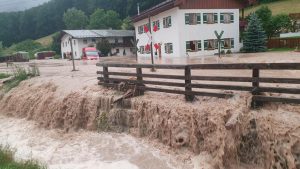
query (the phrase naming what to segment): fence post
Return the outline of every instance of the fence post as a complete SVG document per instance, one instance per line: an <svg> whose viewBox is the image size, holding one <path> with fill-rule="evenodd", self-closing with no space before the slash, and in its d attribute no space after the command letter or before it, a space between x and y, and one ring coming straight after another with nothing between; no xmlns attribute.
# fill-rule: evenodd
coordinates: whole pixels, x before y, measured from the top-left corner
<svg viewBox="0 0 300 169"><path fill-rule="evenodd" d="M109 79L108 68L107 66L103 66L103 73L104 83L107 84L109 83Z"/></svg>
<svg viewBox="0 0 300 169"><path fill-rule="evenodd" d="M137 85L139 93L139 95L144 95L144 89L139 88L139 87L143 87L144 85L143 86L143 81L142 68L136 68L137 78Z"/></svg>
<svg viewBox="0 0 300 169"><path fill-rule="evenodd" d="M252 85L253 89L252 90L252 95L258 95L260 94L259 89L259 84L260 70L256 68L254 68L252 74L252 80L253 78ZM252 107L255 108L261 105L261 102L255 101L257 100L252 100Z"/></svg>
<svg viewBox="0 0 300 169"><path fill-rule="evenodd" d="M194 95L189 92L192 92L191 81L191 68L189 66L185 66L185 92L189 93L190 94L185 94L185 97L186 101L193 101L195 97Z"/></svg>

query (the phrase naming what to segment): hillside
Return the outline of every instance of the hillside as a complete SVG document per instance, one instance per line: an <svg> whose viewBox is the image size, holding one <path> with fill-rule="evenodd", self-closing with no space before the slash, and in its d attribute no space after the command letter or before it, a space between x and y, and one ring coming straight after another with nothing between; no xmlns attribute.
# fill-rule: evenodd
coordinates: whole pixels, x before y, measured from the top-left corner
<svg viewBox="0 0 300 169"><path fill-rule="evenodd" d="M46 36L36 40L35 41L41 44L45 47L47 47L51 45L53 41L52 36L57 33L53 33L53 34Z"/></svg>
<svg viewBox="0 0 300 169"><path fill-rule="evenodd" d="M249 15L250 13L254 12L260 8L260 7L264 6L268 6L272 11L273 15L281 14L298 13L300 12L300 0L280 0L280 1L264 4L263 4L256 6L248 8L245 11L245 16Z"/></svg>

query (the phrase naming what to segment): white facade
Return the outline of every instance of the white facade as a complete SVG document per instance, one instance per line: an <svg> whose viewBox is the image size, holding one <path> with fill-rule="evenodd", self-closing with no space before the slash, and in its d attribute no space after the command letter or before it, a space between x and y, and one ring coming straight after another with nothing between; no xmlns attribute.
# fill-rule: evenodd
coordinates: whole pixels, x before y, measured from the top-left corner
<svg viewBox="0 0 300 169"><path fill-rule="evenodd" d="M210 50L205 50L204 41L209 40L213 40L217 39L215 33L216 30L219 34L223 29L224 33L222 39L226 39L229 38L233 40L233 48L229 47L232 52L237 52L240 50L239 35L239 9L180 9L177 7L158 14L150 18L151 22L151 26L153 29L153 21L159 20L160 26L160 30L156 32L152 32L153 43L160 43L161 47L161 54L162 58L175 57L189 57L207 55L213 55L218 52L218 49ZM138 30L139 26L147 24L149 22L148 18L134 23L136 31L136 38L139 39L138 47L144 46L148 44L149 38L146 33L139 34ZM193 25L186 24L186 20L185 16L190 13L200 14L201 18L201 23ZM218 23L210 24L204 23L204 19L203 17L205 13L214 13L218 14ZM201 42L201 50L191 52L187 52L187 45L186 45L188 41L197 41ZM222 13L231 13L234 17L233 23L221 23L220 18ZM171 16L171 27L167 28L164 28L163 23L163 18L167 17ZM165 44L171 43L173 47L173 51L169 53L165 51ZM148 54L139 53L138 56L141 57L148 57L150 56L149 52ZM155 48L153 46L153 54L157 56L157 52L155 52ZM223 49L225 52L230 49Z"/></svg>
<svg viewBox="0 0 300 169"><path fill-rule="evenodd" d="M101 41L103 38L109 41L109 42L113 47L111 50L111 56L135 56L134 51L132 47L127 47L131 45L125 44L129 42L124 42L124 38L133 38L133 34L132 37L104 37L75 37L77 38L70 36L72 35L65 33L61 39L61 54L63 59L69 58L70 60L71 56L71 42L72 40L72 45L74 57L74 59L81 59L82 57L82 49L88 47L96 47L97 42ZM77 34L81 32L85 31L76 31ZM84 36L84 33L83 34L82 36Z"/></svg>

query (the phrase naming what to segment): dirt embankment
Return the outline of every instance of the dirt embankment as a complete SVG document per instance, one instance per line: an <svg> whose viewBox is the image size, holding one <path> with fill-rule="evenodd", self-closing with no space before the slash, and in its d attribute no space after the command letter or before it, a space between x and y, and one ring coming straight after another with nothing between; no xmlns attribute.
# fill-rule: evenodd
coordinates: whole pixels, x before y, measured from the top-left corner
<svg viewBox="0 0 300 169"><path fill-rule="evenodd" d="M4 113L9 116L19 117L37 121L42 126L48 128L61 128L67 131L81 129L95 130L100 129L121 132L128 132L139 137L146 137L164 144L180 152L190 151L197 155L207 153L206 161L212 169L260 168L269 169L300 169L300 106L270 104L259 110L253 110L249 108L251 97L245 93L227 100L214 98L199 98L195 103L185 103L182 96L153 93L140 97L114 104L113 101L121 94L95 85L74 91L63 91L60 87L49 81L38 83L33 79L22 83L18 88L14 89L0 100L0 113Z"/></svg>

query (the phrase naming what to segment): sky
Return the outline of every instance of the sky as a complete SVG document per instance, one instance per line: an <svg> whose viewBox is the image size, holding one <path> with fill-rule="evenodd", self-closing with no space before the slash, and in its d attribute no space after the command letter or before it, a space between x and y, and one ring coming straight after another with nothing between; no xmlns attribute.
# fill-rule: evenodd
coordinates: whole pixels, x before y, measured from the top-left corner
<svg viewBox="0 0 300 169"><path fill-rule="evenodd" d="M0 12L4 12L19 11L25 10L39 5L44 3L50 0L0 0Z"/></svg>

